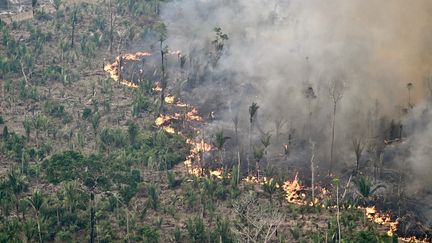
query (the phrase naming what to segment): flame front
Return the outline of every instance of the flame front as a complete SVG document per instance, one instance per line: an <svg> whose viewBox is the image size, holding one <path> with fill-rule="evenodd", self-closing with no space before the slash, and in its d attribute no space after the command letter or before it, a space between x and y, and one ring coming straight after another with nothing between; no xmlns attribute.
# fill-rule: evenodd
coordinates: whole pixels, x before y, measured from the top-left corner
<svg viewBox="0 0 432 243"><path fill-rule="evenodd" d="M202 139L198 141L187 139L186 142L191 145L190 152L184 163L188 173L198 176L204 176L204 171L201 164L203 153L209 152L213 149L212 145L207 143ZM104 69L110 76L114 80L125 86L136 89L138 85L130 81L124 79L120 80L119 69L120 63L120 59L128 61L138 61L153 54L147 52L138 52L134 53L128 53L117 57L115 63L104 65ZM278 188L282 187L287 202L299 205L308 205L306 194L302 192L307 189L301 185L297 173L293 181L287 180L282 185L276 184ZM392 236L396 233L399 223L399 219L392 221L390 215L381 213L374 207L358 207L359 209L364 210L366 217L374 223L388 227L387 235ZM198 114L198 110L189 104L180 102L174 95L167 95L164 100L167 104L174 105L179 108L191 109L185 113L184 117L186 121L193 121L202 122L203 118ZM182 117L178 112L173 115L162 114L155 119L155 125L172 134L179 133L171 125L172 121L180 119ZM321 202L328 193L327 189L316 187L318 193L313 202L309 202L309 206L318 205L325 207ZM260 178L250 175L242 179L244 182L256 184L263 184L274 179L272 178L262 177ZM209 175L222 179L225 172L220 168L215 170L209 170ZM400 240L408 242L425 242L414 237L404 238L399 237ZM157 81L154 88L153 86L153 91L158 92L162 91L160 85ZM173 51L168 54L175 55L180 55L180 51ZM288 150L288 145L284 145L286 154ZM332 206L334 209L336 206Z"/></svg>

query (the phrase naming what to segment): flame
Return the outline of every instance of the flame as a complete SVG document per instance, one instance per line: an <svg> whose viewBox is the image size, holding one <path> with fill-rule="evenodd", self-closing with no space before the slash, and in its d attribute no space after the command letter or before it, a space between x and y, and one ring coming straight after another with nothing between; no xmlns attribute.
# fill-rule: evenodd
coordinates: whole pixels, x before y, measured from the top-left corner
<svg viewBox="0 0 432 243"><path fill-rule="evenodd" d="M214 170L210 170L210 175L211 175L219 179L222 179L223 177L224 172L222 168L221 168Z"/></svg>
<svg viewBox="0 0 432 243"><path fill-rule="evenodd" d="M305 199L306 195L303 193L301 193L302 189L303 189L299 182L298 175L297 173L293 181L288 181L290 180L285 181L282 187L286 194L286 199L289 203L293 203L301 205L305 204L306 200Z"/></svg>
<svg viewBox="0 0 432 243"><path fill-rule="evenodd" d="M202 117L198 115L198 112L196 108L193 108L191 111L187 112L186 117L189 119L187 120L196 121L203 121L203 118Z"/></svg>
<svg viewBox="0 0 432 243"><path fill-rule="evenodd" d="M152 54L148 52L138 52L134 53L127 53L122 55L122 58L125 60L133 61L137 61L143 58L143 57L152 56ZM118 59L118 60L121 58L117 57L116 60Z"/></svg>
<svg viewBox="0 0 432 243"><path fill-rule="evenodd" d="M319 205L323 197L330 193L324 188L316 187L316 196L313 202L308 203L306 199L305 188L301 185L297 173L293 181L287 180L282 185L276 184L277 188L282 187L285 193L287 202L302 205ZM189 174L199 176L203 176L203 169L198 166L192 163L201 160L201 153L210 151L213 149L212 145L207 143L202 139L198 141L187 139L186 142L191 145L190 153L184 162L184 164ZM386 226L389 228L387 235L392 236L396 233L399 223L399 219L393 221L390 215L378 212L375 206L371 207L357 207L364 211L368 219L377 224ZM198 110L190 105L179 101L176 102L176 97L172 95L168 95L164 98L166 103L178 107L192 109L185 114L188 121L203 121L203 118L198 114ZM119 70L120 56L118 56L112 64L104 65L104 69L110 76L113 80L118 81L123 85L132 88L137 88L138 85L130 81L124 79L119 81ZM155 122L156 126L160 127L168 133L176 133L175 129L169 125L172 120L178 120L181 116L178 112L173 115L167 115L163 114L156 118ZM129 53L121 55L121 59L129 61L137 61L153 54L146 52L138 52L134 53ZM248 183L261 184L271 182L273 178L263 177L259 178L249 175L241 180ZM222 168L208 171L209 173L217 178L222 179L225 172ZM419 240L415 237L398 237L400 240L408 242L428 242ZM160 83L157 82L152 90L157 92L161 91ZM179 55L181 51L170 51L169 54L174 55ZM284 145L286 151L289 145ZM326 207L322 203L321 207ZM331 206L334 208L337 206Z"/></svg>
<svg viewBox="0 0 432 243"><path fill-rule="evenodd" d="M165 103L170 104L174 104L175 100L175 96L171 95L167 96L166 96L164 100L165 100Z"/></svg>
<svg viewBox="0 0 432 243"><path fill-rule="evenodd" d="M131 81L123 79L119 81L120 77L119 72L119 67L120 59L130 61L136 61L142 59L142 58L147 56L151 56L153 54L146 52L137 52L135 53L127 53L116 57L115 62L113 63L104 65L104 71L109 73L110 76L113 80L121 82L119 83L121 84L131 88L138 88L139 86Z"/></svg>

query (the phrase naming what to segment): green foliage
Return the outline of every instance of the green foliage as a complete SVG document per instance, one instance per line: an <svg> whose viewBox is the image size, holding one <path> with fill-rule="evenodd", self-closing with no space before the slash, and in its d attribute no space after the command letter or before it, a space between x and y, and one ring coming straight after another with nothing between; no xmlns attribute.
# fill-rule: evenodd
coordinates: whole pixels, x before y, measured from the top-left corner
<svg viewBox="0 0 432 243"><path fill-rule="evenodd" d="M136 138L139 133L139 128L137 124L131 121L129 121L128 124L128 134L129 140L131 145L134 145L136 141Z"/></svg>
<svg viewBox="0 0 432 243"><path fill-rule="evenodd" d="M40 21L48 21L52 19L52 16L48 14L48 13L43 10L36 10L35 14L35 18Z"/></svg>
<svg viewBox="0 0 432 243"><path fill-rule="evenodd" d="M148 185L147 184L147 189L149 197L147 203L150 208L157 211L159 207L159 201L158 194L156 188L156 186L152 183Z"/></svg>
<svg viewBox="0 0 432 243"><path fill-rule="evenodd" d="M136 184L130 184L132 185L127 185L122 187L119 192L122 198L122 200L125 205L129 205L129 204L131 200L135 195L137 193L138 189Z"/></svg>
<svg viewBox="0 0 432 243"><path fill-rule="evenodd" d="M167 171L167 177L168 183L168 187L172 189L178 187L182 182L182 180L177 180L175 177L175 173L172 171Z"/></svg>
<svg viewBox="0 0 432 243"><path fill-rule="evenodd" d="M363 199L367 199L372 195L373 195L375 191L386 186L383 185L380 185L372 186L372 184L368 178L364 176L361 176L356 182L357 190Z"/></svg>
<svg viewBox="0 0 432 243"><path fill-rule="evenodd" d="M225 136L223 131L220 131L215 134L215 140L213 141L213 145L219 150L223 150L224 144L225 146L226 141L230 139L230 137Z"/></svg>
<svg viewBox="0 0 432 243"><path fill-rule="evenodd" d="M137 92L134 98L132 105L132 113L134 117L139 116L141 112L143 112L148 111L148 110L150 106L150 102L147 96L141 92Z"/></svg>
<svg viewBox="0 0 432 243"><path fill-rule="evenodd" d="M300 228L298 226L294 226L296 227L293 227L289 229L291 233L293 238L296 240L298 240L300 237Z"/></svg>
<svg viewBox="0 0 432 243"><path fill-rule="evenodd" d="M249 120L251 124L254 122L257 112L259 108L260 107L256 104L258 103L253 102L249 108L249 118L250 118Z"/></svg>
<svg viewBox="0 0 432 243"><path fill-rule="evenodd" d="M174 236L174 240L176 243L180 243L181 241L181 239L182 237L180 228L177 226L175 227Z"/></svg>
<svg viewBox="0 0 432 243"><path fill-rule="evenodd" d="M207 238L204 224L203 220L200 218L195 218L193 219L189 218L186 224L186 229L187 227L189 241L195 243L205 242Z"/></svg>
<svg viewBox="0 0 432 243"><path fill-rule="evenodd" d="M216 227L213 233L212 232L212 238L214 242L225 243L233 243L235 242L235 238L231 230L230 225L230 221L227 219L222 219L218 218L216 222Z"/></svg>
<svg viewBox="0 0 432 243"><path fill-rule="evenodd" d="M58 102L47 100L44 104L44 112L53 117L60 118L66 115L65 109L63 105Z"/></svg>
<svg viewBox="0 0 432 243"><path fill-rule="evenodd" d="M160 238L160 235L158 229L148 225L143 225L145 226L141 227L139 231L140 233L143 237L143 242L154 243L158 243Z"/></svg>
<svg viewBox="0 0 432 243"><path fill-rule="evenodd" d="M4 124L5 123L4 120L3 116L0 115L0 124Z"/></svg>
<svg viewBox="0 0 432 243"><path fill-rule="evenodd" d="M87 107L83 110L82 114L82 118L85 120L87 120L92 114L92 110L89 108Z"/></svg>
<svg viewBox="0 0 432 243"><path fill-rule="evenodd" d="M100 132L99 137L101 141L101 144L100 144L103 149L108 150L111 148L109 147L121 148L125 146L126 144L126 134L120 129L113 129L105 128Z"/></svg>
<svg viewBox="0 0 432 243"><path fill-rule="evenodd" d="M50 159L43 161L43 167L46 173L49 182L57 184L63 181L70 181L79 178L80 174L84 169L85 163L85 159L83 155L77 152L73 151L67 151L62 153L53 155Z"/></svg>
<svg viewBox="0 0 432 243"><path fill-rule="evenodd" d="M187 186L184 191L185 191L184 194L185 192L184 198L186 202L188 209L193 209L195 207L197 199L197 195L193 188L191 186Z"/></svg>
<svg viewBox="0 0 432 243"><path fill-rule="evenodd" d="M278 188L278 181L273 178L270 179L265 181L264 180L263 186L262 184L264 192L268 195L270 202L272 202L274 194L276 194L279 189Z"/></svg>

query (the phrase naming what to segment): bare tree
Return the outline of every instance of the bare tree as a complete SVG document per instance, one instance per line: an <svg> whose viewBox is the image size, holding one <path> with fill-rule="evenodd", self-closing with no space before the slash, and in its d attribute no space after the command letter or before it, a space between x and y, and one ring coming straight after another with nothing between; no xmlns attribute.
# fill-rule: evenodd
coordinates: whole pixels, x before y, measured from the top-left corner
<svg viewBox="0 0 432 243"><path fill-rule="evenodd" d="M259 108L260 107L256 104L258 103L253 102L249 108L249 119L250 123L249 130L249 156L252 152L252 136L253 132L254 124L256 120L257 112ZM250 171L250 160L248 155L248 163L247 168L249 174Z"/></svg>
<svg viewBox="0 0 432 243"><path fill-rule="evenodd" d="M334 150L335 130L336 118L337 106L340 100L342 99L344 91L345 88L343 83L341 81L337 80L333 80L329 85L329 92L332 102L333 107L332 124L332 135L331 140L330 155L330 159L329 174L331 174L333 166L334 161Z"/></svg>
<svg viewBox="0 0 432 243"><path fill-rule="evenodd" d="M314 187L315 181L315 168L314 164L315 152L315 143L310 140L311 150L311 157L310 161L311 171L311 182L312 198L312 202L314 205L315 201L315 185Z"/></svg>
<svg viewBox="0 0 432 243"><path fill-rule="evenodd" d="M356 159L356 171L360 170L359 169L360 162L361 156L366 144L364 139L363 136L359 135L352 137L352 144Z"/></svg>
<svg viewBox="0 0 432 243"><path fill-rule="evenodd" d="M333 179L332 183L336 188L336 196L337 212L337 216L338 234L338 243L342 242L341 241L341 233L340 216L339 198L339 188L340 180L338 178L334 178L336 179Z"/></svg>
<svg viewBox="0 0 432 243"><path fill-rule="evenodd" d="M241 162L240 149L238 137L238 131L239 119L238 114L236 114L233 119L234 128L235 134L235 141L237 152L237 185L239 182L240 178Z"/></svg>
<svg viewBox="0 0 432 243"><path fill-rule="evenodd" d="M284 118L280 117L278 118L274 121L275 125L276 141L277 144L279 142L280 132L281 131L283 126L286 124L286 120Z"/></svg>
<svg viewBox="0 0 432 243"><path fill-rule="evenodd" d="M241 197L233 203L233 207L236 214L241 220L236 221L234 231L241 243L245 241L254 243L261 242L271 242L273 237L285 219L285 215L281 212L280 212L269 204L258 203L258 199L254 193L250 193Z"/></svg>
<svg viewBox="0 0 432 243"><path fill-rule="evenodd" d="M312 115L312 102L316 97L315 93L312 87L310 85L305 92L305 98L307 99L308 107L308 124L307 122L308 128L308 136L310 140L311 135L311 131L312 123L311 125Z"/></svg>
<svg viewBox="0 0 432 243"><path fill-rule="evenodd" d="M407 84L408 96L408 107L409 109L413 107L413 106L411 102L411 90L413 87L413 82L412 84L411 82Z"/></svg>

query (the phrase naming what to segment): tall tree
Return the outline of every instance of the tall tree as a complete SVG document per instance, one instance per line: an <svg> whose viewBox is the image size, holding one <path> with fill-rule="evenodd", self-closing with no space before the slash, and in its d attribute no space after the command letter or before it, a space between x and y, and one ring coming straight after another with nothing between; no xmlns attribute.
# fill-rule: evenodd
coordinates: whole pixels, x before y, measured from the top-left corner
<svg viewBox="0 0 432 243"><path fill-rule="evenodd" d="M313 88L310 85L305 92L305 97L307 101L308 105L308 120L307 124L308 128L308 137L310 140L311 136L311 130L312 126L311 121L312 123L312 101L317 97L315 93Z"/></svg>
<svg viewBox="0 0 432 243"><path fill-rule="evenodd" d="M222 166L224 164L223 153L225 143L231 138L226 136L225 136L223 131L222 131L215 133L215 138L213 142L213 144L217 149L219 153L219 162Z"/></svg>
<svg viewBox="0 0 432 243"><path fill-rule="evenodd" d="M250 172L250 155L252 152L252 138L254 125L259 107L257 104L258 103L253 102L249 108L249 123L250 121L249 128L249 148L248 163L247 168L249 174Z"/></svg>
<svg viewBox="0 0 432 243"><path fill-rule="evenodd" d="M332 172L333 165L334 161L334 149L335 131L336 117L337 107L340 100L342 99L344 91L345 88L343 83L338 80L334 80L330 82L329 87L329 91L330 97L332 101L333 110L332 121L332 131L331 140L330 155L330 159L329 174L333 173Z"/></svg>
<svg viewBox="0 0 432 243"><path fill-rule="evenodd" d="M411 102L411 91L413 87L413 82L412 84L411 82L407 84L408 96L408 107L409 109L413 107L412 103Z"/></svg>
<svg viewBox="0 0 432 243"><path fill-rule="evenodd" d="M76 26L78 19L78 8L75 3L71 11L70 22L71 20L71 48L75 47L74 46L75 32Z"/></svg>
<svg viewBox="0 0 432 243"><path fill-rule="evenodd" d="M360 167L360 162L361 156L366 144L363 138L363 136L359 135L352 137L352 144L356 159L356 171L358 171Z"/></svg>
<svg viewBox="0 0 432 243"><path fill-rule="evenodd" d="M30 204L34 210L36 214L37 223L37 227L39 239L39 242L41 243L43 242L41 233L40 216L40 210L41 210L43 206L45 201L44 197L40 191L39 190L35 190L32 195L28 200Z"/></svg>
<svg viewBox="0 0 432 243"><path fill-rule="evenodd" d="M161 35L160 40L159 39L160 43L161 63L161 73L162 71L160 83L161 88L160 95L160 99L159 114L162 114L163 112L165 99L165 95L166 89L168 85L166 67L166 55L168 52L168 46L163 47L163 44L165 40L165 37Z"/></svg>

